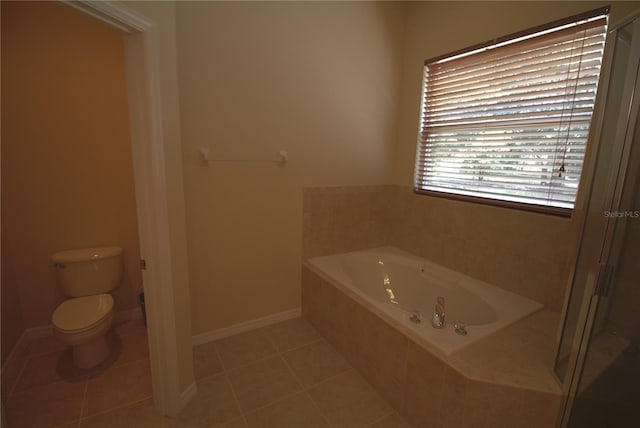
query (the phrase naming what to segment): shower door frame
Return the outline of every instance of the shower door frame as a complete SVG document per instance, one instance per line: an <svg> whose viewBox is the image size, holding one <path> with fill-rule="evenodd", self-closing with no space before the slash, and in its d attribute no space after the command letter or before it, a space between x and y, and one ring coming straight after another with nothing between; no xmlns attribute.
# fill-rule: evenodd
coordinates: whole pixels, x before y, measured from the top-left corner
<svg viewBox="0 0 640 428"><path fill-rule="evenodd" d="M598 142L593 151L594 155L589 165L590 171L587 181L590 189L595 176L596 159L601 145L601 133L606 105L611 101L607 99L611 75L611 67L617 42L617 32L623 27L630 24L634 26L634 36L630 50L630 55L625 76L624 93L629 93L627 108L621 111L626 113L626 118L620 117L616 126L615 139L612 145L613 154L610 161L610 170L602 209L612 211L620 205L635 129L638 124L638 111L640 107L640 11L636 11L608 32L607 51L605 63L608 67L602 83L606 85L603 94L603 108L599 110L597 128L594 139ZM559 426L563 428L567 427L575 399L577 395L598 310L603 297L608 297L608 279L603 277L608 270L603 268L608 266L616 227L617 217L610 217L603 225L599 233L598 243L602 246L598 265L588 267L590 272L595 272L594 279L586 285L569 356L567 369L563 383L563 403L560 416ZM592 193L589 189L583 205L584 212L581 217L581 228L583 235ZM563 337L565 319L570 301L569 292L565 302L559 339ZM575 262L577 266L581 247L583 243L581 238L576 253ZM560 358L561 342L559 341L554 368ZM575 270L570 280L572 287L575 274Z"/></svg>

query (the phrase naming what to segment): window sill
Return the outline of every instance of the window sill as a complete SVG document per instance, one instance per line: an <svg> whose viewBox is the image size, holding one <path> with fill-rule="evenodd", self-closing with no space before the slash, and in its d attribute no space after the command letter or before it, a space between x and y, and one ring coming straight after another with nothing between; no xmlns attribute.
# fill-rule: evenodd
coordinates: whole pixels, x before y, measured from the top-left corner
<svg viewBox="0 0 640 428"><path fill-rule="evenodd" d="M442 198L454 200L481 204L536 213L570 218L573 210L568 208L551 207L539 205L491 199L450 193L433 191L414 188L414 193L416 194Z"/></svg>

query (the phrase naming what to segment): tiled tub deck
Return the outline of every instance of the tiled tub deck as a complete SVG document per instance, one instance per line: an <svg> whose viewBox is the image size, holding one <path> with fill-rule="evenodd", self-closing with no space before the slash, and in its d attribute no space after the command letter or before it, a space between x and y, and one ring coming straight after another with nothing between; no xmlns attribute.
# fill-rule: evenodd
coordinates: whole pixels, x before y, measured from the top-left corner
<svg viewBox="0 0 640 428"><path fill-rule="evenodd" d="M420 343L404 334L402 327L350 291L326 280L304 265L302 279L302 314L378 391L407 421L418 427L459 428L492 427L506 427L535 428L554 427L561 400L560 390L550 371L553 348L553 337L558 319L556 312L542 310L464 349L446 357L425 343Z"/></svg>

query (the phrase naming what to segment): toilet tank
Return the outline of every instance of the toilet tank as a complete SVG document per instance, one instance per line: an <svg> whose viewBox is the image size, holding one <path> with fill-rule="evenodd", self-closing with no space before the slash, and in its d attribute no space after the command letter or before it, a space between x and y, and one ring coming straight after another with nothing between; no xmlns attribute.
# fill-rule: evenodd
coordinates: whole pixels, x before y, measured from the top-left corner
<svg viewBox="0 0 640 428"><path fill-rule="evenodd" d="M123 248L116 246L82 249L67 250L54 253L51 258L54 263L58 285L66 296L77 297L106 293L117 287L120 283L123 271Z"/></svg>

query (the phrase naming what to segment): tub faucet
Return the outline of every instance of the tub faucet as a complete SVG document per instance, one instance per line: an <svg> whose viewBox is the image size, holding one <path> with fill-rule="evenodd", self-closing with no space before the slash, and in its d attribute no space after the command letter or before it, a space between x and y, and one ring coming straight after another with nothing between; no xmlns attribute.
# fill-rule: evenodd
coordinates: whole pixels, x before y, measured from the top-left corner
<svg viewBox="0 0 640 428"><path fill-rule="evenodd" d="M443 328L445 321L445 300L443 296L438 296L436 300L435 309L432 318L432 323L431 321L433 327L438 329Z"/></svg>

